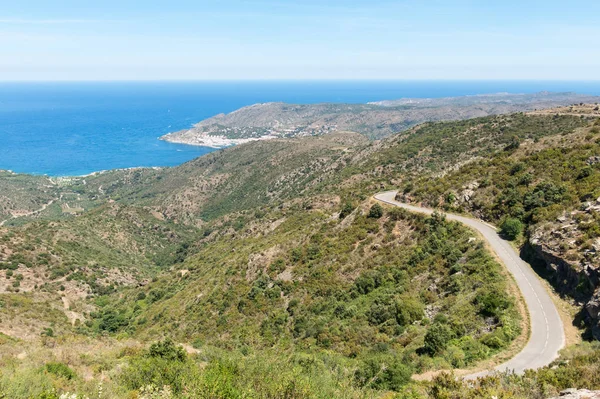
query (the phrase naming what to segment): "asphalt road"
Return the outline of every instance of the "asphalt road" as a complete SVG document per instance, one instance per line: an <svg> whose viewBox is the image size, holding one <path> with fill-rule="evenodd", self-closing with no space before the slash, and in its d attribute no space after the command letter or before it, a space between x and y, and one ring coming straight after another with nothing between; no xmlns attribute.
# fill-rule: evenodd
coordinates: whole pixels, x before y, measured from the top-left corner
<svg viewBox="0 0 600 399"><path fill-rule="evenodd" d="M508 361L498 366L493 370L484 371L466 376L471 379L489 374L494 371L512 371L519 374L523 373L525 369L536 369L547 365L558 357L558 351L563 348L565 341L563 325L557 310L552 300L536 274L527 263L523 261L508 242L499 237L494 227L482 221L459 215L447 214L447 219L458 221L478 231L489 244L498 257L513 276L524 298L530 314L531 330L530 338L526 345L521 352ZM382 202L420 213L431 214L434 210L401 203L395 200L396 191L375 194L376 199Z"/></svg>

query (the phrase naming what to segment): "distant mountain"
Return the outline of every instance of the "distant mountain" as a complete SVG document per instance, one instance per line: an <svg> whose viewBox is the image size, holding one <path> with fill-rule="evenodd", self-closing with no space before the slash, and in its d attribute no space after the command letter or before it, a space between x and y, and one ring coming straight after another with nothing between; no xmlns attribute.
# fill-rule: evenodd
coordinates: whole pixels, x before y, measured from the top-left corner
<svg viewBox="0 0 600 399"><path fill-rule="evenodd" d="M504 93L435 99L427 98L422 99L412 98L376 102L367 104L304 104L266 103L247 106L228 114L220 114L200 122L188 129L164 135L161 139L171 142L219 147L243 143L248 141L281 137L296 137L328 134L333 132L348 131L359 133L371 139L380 139L402 131L421 123L430 121L459 120L513 112L528 111L580 103L592 103L600 101L600 97L567 93L540 92L533 94L510 94Z"/></svg>

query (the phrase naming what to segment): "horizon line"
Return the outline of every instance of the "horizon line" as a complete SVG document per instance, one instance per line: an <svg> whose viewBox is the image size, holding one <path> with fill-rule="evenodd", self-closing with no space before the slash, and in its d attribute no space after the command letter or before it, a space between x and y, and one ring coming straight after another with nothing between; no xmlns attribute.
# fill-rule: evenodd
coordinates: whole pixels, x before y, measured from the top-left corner
<svg viewBox="0 0 600 399"><path fill-rule="evenodd" d="M159 83L163 82L167 83L176 82L184 83L189 82L201 82L205 83L216 82L561 82L600 83L600 79L549 79L527 78L473 78L469 79L461 78L412 78L408 79L404 78L338 78L233 78L211 79L198 79L192 78L188 79L166 78L159 79L76 79L72 80L68 79L46 79L0 80L0 84L11 83L139 83Z"/></svg>

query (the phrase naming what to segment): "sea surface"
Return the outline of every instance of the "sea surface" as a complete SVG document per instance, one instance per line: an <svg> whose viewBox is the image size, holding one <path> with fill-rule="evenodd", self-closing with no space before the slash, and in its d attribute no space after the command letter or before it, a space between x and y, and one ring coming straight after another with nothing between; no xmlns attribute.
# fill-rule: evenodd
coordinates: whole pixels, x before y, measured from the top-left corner
<svg viewBox="0 0 600 399"><path fill-rule="evenodd" d="M102 170L143 166L174 166L210 152L215 149L167 143L157 139L161 135L186 128L201 120L219 113L227 113L243 106L259 102L279 101L297 103L340 102L355 103L411 97L442 97L503 92L528 93L543 91L572 91L584 94L600 95L600 82L488 81L313 81L306 82L282 81L256 82L142 82L0 83L0 168L22 173L43 174L54 176L81 175Z"/></svg>

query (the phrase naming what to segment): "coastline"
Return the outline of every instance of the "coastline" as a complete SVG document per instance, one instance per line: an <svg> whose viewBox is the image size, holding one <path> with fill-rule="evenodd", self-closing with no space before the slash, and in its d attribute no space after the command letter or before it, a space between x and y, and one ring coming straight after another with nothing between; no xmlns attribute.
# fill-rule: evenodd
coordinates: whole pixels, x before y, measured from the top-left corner
<svg viewBox="0 0 600 399"><path fill-rule="evenodd" d="M154 170L162 170L170 167L169 166L165 167L159 166L139 166L137 167L118 168L112 169L107 169L95 171L85 174L63 175L55 175L41 174L22 172L15 172L11 170L5 169L0 169L0 173L7 173L13 176L24 176L41 177L45 177L51 180L56 179L81 178L92 177L112 172L128 171L153 169Z"/></svg>
<svg viewBox="0 0 600 399"><path fill-rule="evenodd" d="M208 147L218 149L220 149L236 145L243 144L255 141L268 140L279 138L278 136L270 135L266 135L257 137L234 139L228 138L222 135L211 135L207 133L202 133L192 129L169 133L158 138L160 140L172 143Z"/></svg>

